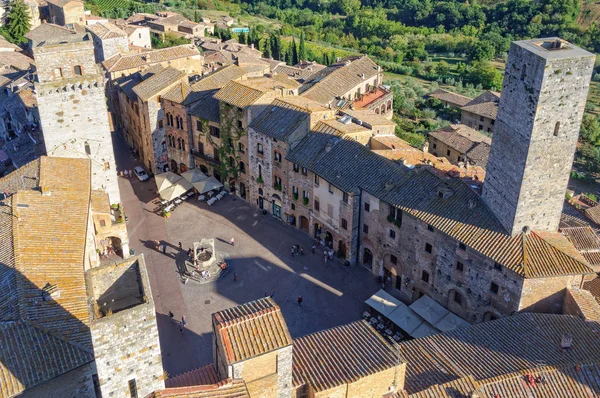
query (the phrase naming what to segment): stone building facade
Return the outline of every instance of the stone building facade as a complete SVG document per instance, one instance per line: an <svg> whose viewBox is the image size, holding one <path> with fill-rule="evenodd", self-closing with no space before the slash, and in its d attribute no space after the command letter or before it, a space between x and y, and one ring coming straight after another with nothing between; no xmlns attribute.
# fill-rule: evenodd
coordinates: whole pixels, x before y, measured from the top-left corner
<svg viewBox="0 0 600 398"><path fill-rule="evenodd" d="M542 231L557 231L562 211L562 207L585 105L595 58L593 54L556 38L513 42L510 49L498 114L483 193L483 197L505 228L513 235L520 233L525 227Z"/></svg>
<svg viewBox="0 0 600 398"><path fill-rule="evenodd" d="M93 318L90 326L98 375L99 385L103 395L119 397L138 396L144 397L156 390L164 388L164 378L160 346L156 324L156 313L143 256L136 256L116 265L111 264L93 268L86 272L86 276L91 305L90 312Z"/></svg>
<svg viewBox="0 0 600 398"><path fill-rule="evenodd" d="M250 396L254 398L287 398L292 396L292 340L282 315L280 309L271 298L266 298L212 314L213 332L213 357L218 376L222 379L243 379L246 383ZM263 325L274 326L259 332Z"/></svg>
<svg viewBox="0 0 600 398"><path fill-rule="evenodd" d="M103 76L94 62L94 46L89 34L72 37L69 42L64 39L56 43L50 40L37 45L33 50L37 71L36 91L39 114L42 127L46 151L49 156L55 156L85 158L92 160L92 188L107 191L111 203L119 203L120 199L111 133L106 106Z"/></svg>
<svg viewBox="0 0 600 398"><path fill-rule="evenodd" d="M52 0L47 1L48 21L58 25L64 26L76 24L85 25L84 6L83 2L76 0Z"/></svg>
<svg viewBox="0 0 600 398"><path fill-rule="evenodd" d="M129 52L129 39L127 33L122 30L114 24L109 22L105 23L98 23L86 26L86 28L92 35L94 43L96 62L100 63L116 54Z"/></svg>

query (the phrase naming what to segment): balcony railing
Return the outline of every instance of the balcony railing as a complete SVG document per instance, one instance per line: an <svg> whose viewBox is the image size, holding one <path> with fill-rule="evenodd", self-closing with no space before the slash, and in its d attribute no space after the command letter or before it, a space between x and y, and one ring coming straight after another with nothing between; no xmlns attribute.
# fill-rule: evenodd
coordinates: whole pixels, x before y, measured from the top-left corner
<svg viewBox="0 0 600 398"><path fill-rule="evenodd" d="M197 150L193 149L191 151L193 156L207 161L214 164L219 165L221 163L219 159L216 159L208 154L199 152Z"/></svg>

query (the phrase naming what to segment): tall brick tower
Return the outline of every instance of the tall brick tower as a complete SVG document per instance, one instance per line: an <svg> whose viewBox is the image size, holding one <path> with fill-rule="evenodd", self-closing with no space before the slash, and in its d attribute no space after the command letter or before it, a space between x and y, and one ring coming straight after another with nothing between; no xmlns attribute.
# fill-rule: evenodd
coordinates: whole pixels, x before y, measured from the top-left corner
<svg viewBox="0 0 600 398"><path fill-rule="evenodd" d="M81 158L92 159L92 188L107 191L111 204L120 202L120 198L111 133L109 125L104 89L104 77L95 62L93 41L88 33L74 33L67 35L31 43L37 71L37 80L35 84L38 106L47 154L48 156Z"/></svg>
<svg viewBox="0 0 600 398"><path fill-rule="evenodd" d="M514 236L527 227L533 230L554 231L558 229L564 199L595 59L594 55L558 38L548 38L513 42L510 48L491 148L483 192L483 198L509 233Z"/></svg>

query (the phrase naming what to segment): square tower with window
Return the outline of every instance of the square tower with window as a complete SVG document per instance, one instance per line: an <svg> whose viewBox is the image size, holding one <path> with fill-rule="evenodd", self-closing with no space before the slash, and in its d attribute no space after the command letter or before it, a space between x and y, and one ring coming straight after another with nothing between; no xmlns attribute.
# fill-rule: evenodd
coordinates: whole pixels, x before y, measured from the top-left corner
<svg viewBox="0 0 600 398"><path fill-rule="evenodd" d="M72 34L31 43L37 71L35 86L40 117L47 156L81 158L90 159L92 163L92 189L106 191L109 195L111 204L119 203L120 199L111 133L104 89L104 78L99 68L95 63L93 42L89 34L72 32Z"/></svg>
<svg viewBox="0 0 600 398"><path fill-rule="evenodd" d="M491 148L483 192L484 199L511 236L520 233L525 227L541 231L557 231L584 110L595 59L595 55L558 38L548 38L513 42L510 48Z"/></svg>

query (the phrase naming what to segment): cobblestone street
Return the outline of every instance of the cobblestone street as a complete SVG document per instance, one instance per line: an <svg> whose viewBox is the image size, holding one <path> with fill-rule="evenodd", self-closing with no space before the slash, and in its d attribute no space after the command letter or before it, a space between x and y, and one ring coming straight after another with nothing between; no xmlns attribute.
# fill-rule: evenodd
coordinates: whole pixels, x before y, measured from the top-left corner
<svg viewBox="0 0 600 398"><path fill-rule="evenodd" d="M366 306L363 302L378 289L376 283L368 270L357 266L347 267L337 261L324 265L320 248L313 256L310 249L313 241L308 235L268 215L264 215L244 201L234 196L228 196L211 207L192 199L175 209L170 218L165 219L155 214L156 187L153 179L146 182L120 177L121 197L127 214L131 248L137 253L144 253L156 305L164 368L171 375L176 375L212 361L211 313L271 294L281 307L293 338L359 319ZM197 284L194 280L182 285L176 266L176 260L182 261L192 243L203 238L215 238L216 250L226 254L231 270L215 283ZM117 139L116 150L118 170L133 168L137 164L123 142ZM182 335L178 325L168 319L170 310L178 321L184 314L188 325ZM167 243L166 253L155 251L150 242L156 239ZM306 255L291 257L291 248L294 243L304 247ZM297 306L297 296L303 296L302 309ZM235 238L235 247L228 244L231 237ZM178 250L180 241L184 250Z"/></svg>

